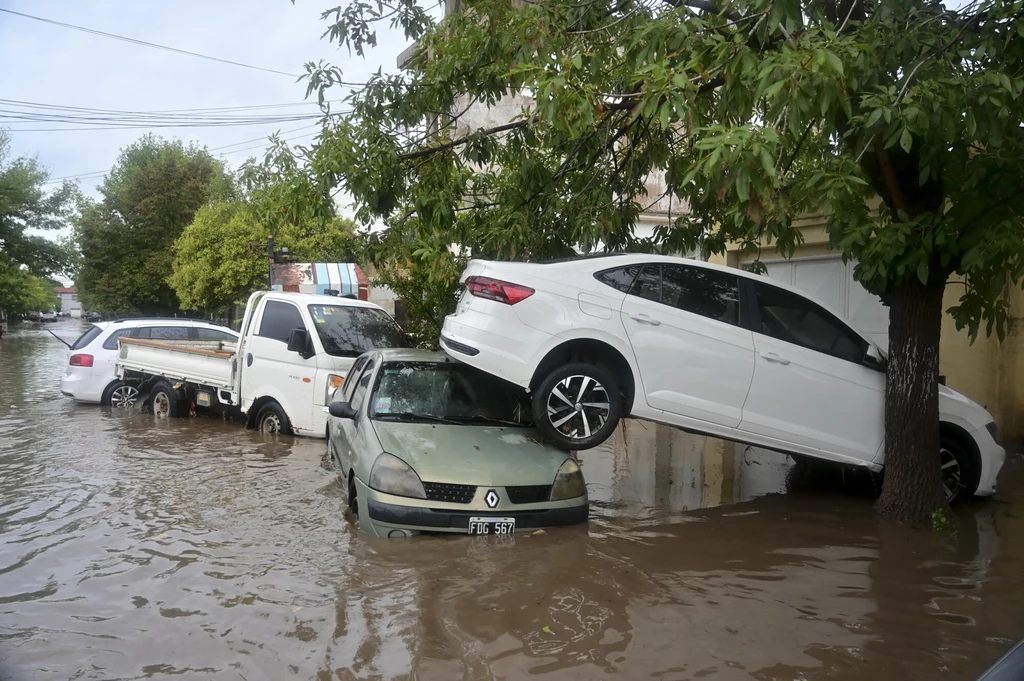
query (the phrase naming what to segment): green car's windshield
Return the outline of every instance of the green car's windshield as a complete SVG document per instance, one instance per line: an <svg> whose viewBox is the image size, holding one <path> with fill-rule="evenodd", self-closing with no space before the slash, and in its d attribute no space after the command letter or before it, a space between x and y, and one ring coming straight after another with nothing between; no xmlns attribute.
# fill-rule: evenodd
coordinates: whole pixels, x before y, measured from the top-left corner
<svg viewBox="0 0 1024 681"><path fill-rule="evenodd" d="M382 367L370 403L370 417L379 420L443 422L462 425L504 425L520 427L533 426L528 395L517 387L467 365L450 362L385 362Z"/></svg>
<svg viewBox="0 0 1024 681"><path fill-rule="evenodd" d="M309 305L308 308L318 335L327 353L334 356L357 357L369 350L394 347L404 347L408 344L396 322L384 311L376 308L338 305Z"/></svg>

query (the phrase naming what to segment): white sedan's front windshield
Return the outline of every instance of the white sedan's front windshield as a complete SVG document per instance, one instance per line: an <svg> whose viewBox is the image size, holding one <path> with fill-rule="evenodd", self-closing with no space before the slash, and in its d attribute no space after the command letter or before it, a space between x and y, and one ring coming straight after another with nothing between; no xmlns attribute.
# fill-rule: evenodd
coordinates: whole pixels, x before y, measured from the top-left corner
<svg viewBox="0 0 1024 681"><path fill-rule="evenodd" d="M467 365L450 362L390 362L383 365L371 399L370 417L380 420L443 421L462 424L494 424L520 426L532 426L528 397L522 389Z"/></svg>

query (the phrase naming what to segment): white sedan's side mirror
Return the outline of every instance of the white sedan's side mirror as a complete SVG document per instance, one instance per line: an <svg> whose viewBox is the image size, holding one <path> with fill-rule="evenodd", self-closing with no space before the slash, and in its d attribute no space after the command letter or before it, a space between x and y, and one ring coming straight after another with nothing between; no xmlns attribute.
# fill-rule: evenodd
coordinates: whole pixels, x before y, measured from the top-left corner
<svg viewBox="0 0 1024 681"><path fill-rule="evenodd" d="M877 346L870 344L865 353L864 364L874 369L884 372L887 364L886 360Z"/></svg>

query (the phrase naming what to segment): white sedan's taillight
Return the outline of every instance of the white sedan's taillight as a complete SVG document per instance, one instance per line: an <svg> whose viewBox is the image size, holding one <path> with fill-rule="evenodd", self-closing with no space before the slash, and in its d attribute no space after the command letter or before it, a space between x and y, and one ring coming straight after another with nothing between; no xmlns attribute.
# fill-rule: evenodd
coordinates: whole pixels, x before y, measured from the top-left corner
<svg viewBox="0 0 1024 681"><path fill-rule="evenodd" d="M70 366L92 367L94 363L94 359L93 355L87 354L74 354L70 356L69 361Z"/></svg>
<svg viewBox="0 0 1024 681"><path fill-rule="evenodd" d="M535 292L532 288L486 277L472 276L467 278L465 283L468 291L471 295L511 305L515 304L531 296Z"/></svg>

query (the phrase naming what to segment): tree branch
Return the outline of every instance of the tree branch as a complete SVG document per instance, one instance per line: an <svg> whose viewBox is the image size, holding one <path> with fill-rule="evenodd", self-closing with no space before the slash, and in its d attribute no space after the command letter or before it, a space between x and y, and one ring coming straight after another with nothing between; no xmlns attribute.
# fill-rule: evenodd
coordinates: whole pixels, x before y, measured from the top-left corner
<svg viewBox="0 0 1024 681"><path fill-rule="evenodd" d="M444 143L443 144L399 155L400 160L411 160L460 146L466 144L470 139L471 135ZM486 129L480 129L473 134L481 133L486 136L498 134L523 127L529 123L528 119L523 119L510 123Z"/></svg>
<svg viewBox="0 0 1024 681"><path fill-rule="evenodd" d="M743 16L734 10L727 8L719 8L719 6L709 0L663 0L668 4L674 8L689 7L697 9L713 14L724 16L734 22L740 20Z"/></svg>

